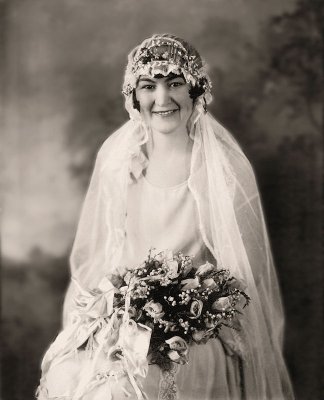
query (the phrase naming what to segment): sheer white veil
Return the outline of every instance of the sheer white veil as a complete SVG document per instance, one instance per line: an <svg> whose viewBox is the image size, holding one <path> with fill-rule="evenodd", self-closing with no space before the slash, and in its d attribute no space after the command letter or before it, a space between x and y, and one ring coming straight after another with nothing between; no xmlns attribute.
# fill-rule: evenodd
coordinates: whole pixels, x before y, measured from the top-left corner
<svg viewBox="0 0 324 400"><path fill-rule="evenodd" d="M189 181L189 186L195 198L199 213L202 234L206 244L212 252L220 267L228 268L234 276L245 282L247 292L252 299L250 305L244 311L241 330L237 332L228 330L226 341L241 354L247 366L244 370L244 385L247 399L284 399L293 398L292 390L282 353L284 318L281 297L262 210L260 197L252 167L240 148L233 138L210 114L199 117L194 130L195 137L192 158L192 171L203 161L204 167L198 175L192 174L193 179Z"/></svg>

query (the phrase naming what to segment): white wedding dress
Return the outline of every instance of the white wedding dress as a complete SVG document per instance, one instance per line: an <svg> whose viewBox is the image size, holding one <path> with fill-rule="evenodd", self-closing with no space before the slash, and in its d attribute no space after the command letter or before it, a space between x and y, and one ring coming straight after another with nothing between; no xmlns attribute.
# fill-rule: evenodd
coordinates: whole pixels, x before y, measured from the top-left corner
<svg viewBox="0 0 324 400"><path fill-rule="evenodd" d="M190 352L188 365L179 366L172 374L162 373L157 366L150 366L142 387L150 399L175 400L206 399L292 400L294 396L282 353L284 318L279 287L272 258L258 190L251 165L229 133L209 114L196 110L199 114L190 134L193 142L189 181L171 188L158 188L149 183L143 175L148 163L141 147L149 141L149 134L141 122L129 121L108 138L100 150L82 211L70 260L72 281L65 299L63 329L45 354L42 364L42 375L38 396L39 400L70 400L137 399L127 377L116 380L97 380L97 371L104 375L111 367L101 351L99 360L90 360L82 349L84 336L91 338L92 324L79 325L80 316L74 300L85 291L91 302L101 280L112 274L125 272L124 266L134 267L146 260L150 247L156 247L156 252L167 249L194 256L195 265L209 261L229 270L234 277L246 284L246 293L252 298L242 317L242 328L239 332L223 327L220 338L210 340L207 344L193 345ZM134 394L131 398L121 392L124 387ZM100 319L91 322L99 324Z"/></svg>
<svg viewBox="0 0 324 400"><path fill-rule="evenodd" d="M194 256L193 262L196 267L207 261L215 263L212 256L204 243L199 230L198 216L195 203L186 181L178 185L166 188L157 187L152 184L142 175L138 180L129 187L127 206L126 231L126 238L123 251L122 266L133 267L142 263L147 257L149 249L155 247L154 253L167 249L176 252L181 251L186 255ZM190 350L188 365L179 365L175 364L171 372L162 372L157 365L150 365L148 374L143 383L144 391L150 400L162 399L197 400L234 400L242 398L242 390L240 382L239 360L235 354L230 355L226 354L222 341L218 339L211 339L207 344L193 345ZM223 330L229 330L226 326Z"/></svg>

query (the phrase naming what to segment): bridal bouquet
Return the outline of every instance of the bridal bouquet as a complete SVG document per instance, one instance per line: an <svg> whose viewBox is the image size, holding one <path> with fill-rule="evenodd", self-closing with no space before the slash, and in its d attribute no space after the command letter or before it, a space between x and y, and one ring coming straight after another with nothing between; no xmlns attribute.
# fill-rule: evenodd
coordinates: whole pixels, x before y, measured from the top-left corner
<svg viewBox="0 0 324 400"><path fill-rule="evenodd" d="M153 256L151 251L142 265L121 275L111 275L103 278L94 290L83 288L75 279L77 294L74 299L75 307L70 316L70 322L60 333L45 354L42 364L42 377L37 393L38 400L52 400L60 398L76 400L98 400L120 398L121 394L116 394L116 390L126 390L127 383L131 385L139 400L143 400L146 395L142 392L140 379L147 375L148 363L158 364L164 369L170 368L173 362L181 364L187 363L189 358L189 348L192 343L203 343L218 336L220 329L224 326L236 329L239 315L250 300L247 294L243 291L241 283L229 274L228 270L217 268L208 262L195 269L191 257L179 253L163 252Z"/></svg>
<svg viewBox="0 0 324 400"><path fill-rule="evenodd" d="M182 364L188 363L189 347L192 343L205 343L210 339L218 336L220 329L224 326L236 329L238 316L251 299L242 289L242 284L230 275L229 271L225 269L217 269L209 261L195 269L191 257L178 253L174 255L170 252L163 252L153 256L151 250L148 257L139 268L127 272L124 277L114 277L115 282L118 282L119 292L116 296L116 306L124 308L127 295L129 299L127 310L129 317L137 323L148 327L152 330L148 354L149 362L162 365L171 361Z"/></svg>

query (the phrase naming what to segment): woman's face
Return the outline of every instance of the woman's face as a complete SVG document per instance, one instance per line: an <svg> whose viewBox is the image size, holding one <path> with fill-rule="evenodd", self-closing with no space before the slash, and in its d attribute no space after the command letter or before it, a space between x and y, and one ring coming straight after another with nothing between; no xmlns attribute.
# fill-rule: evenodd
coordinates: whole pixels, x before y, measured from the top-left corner
<svg viewBox="0 0 324 400"><path fill-rule="evenodd" d="M189 94L189 86L182 76L171 74L165 77L158 75L154 77L148 76L140 76L136 90L136 97L140 106L140 111L145 121L152 129L165 134L170 134L181 130L187 133L187 123L193 109L193 101Z"/></svg>

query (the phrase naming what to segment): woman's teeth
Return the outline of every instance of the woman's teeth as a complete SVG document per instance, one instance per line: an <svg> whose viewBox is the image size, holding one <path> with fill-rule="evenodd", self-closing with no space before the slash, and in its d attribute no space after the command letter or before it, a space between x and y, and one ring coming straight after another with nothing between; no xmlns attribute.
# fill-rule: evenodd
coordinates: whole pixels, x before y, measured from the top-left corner
<svg viewBox="0 0 324 400"><path fill-rule="evenodd" d="M177 111L178 110L167 110L169 111L154 112L154 113L158 115L165 116L173 113Z"/></svg>

